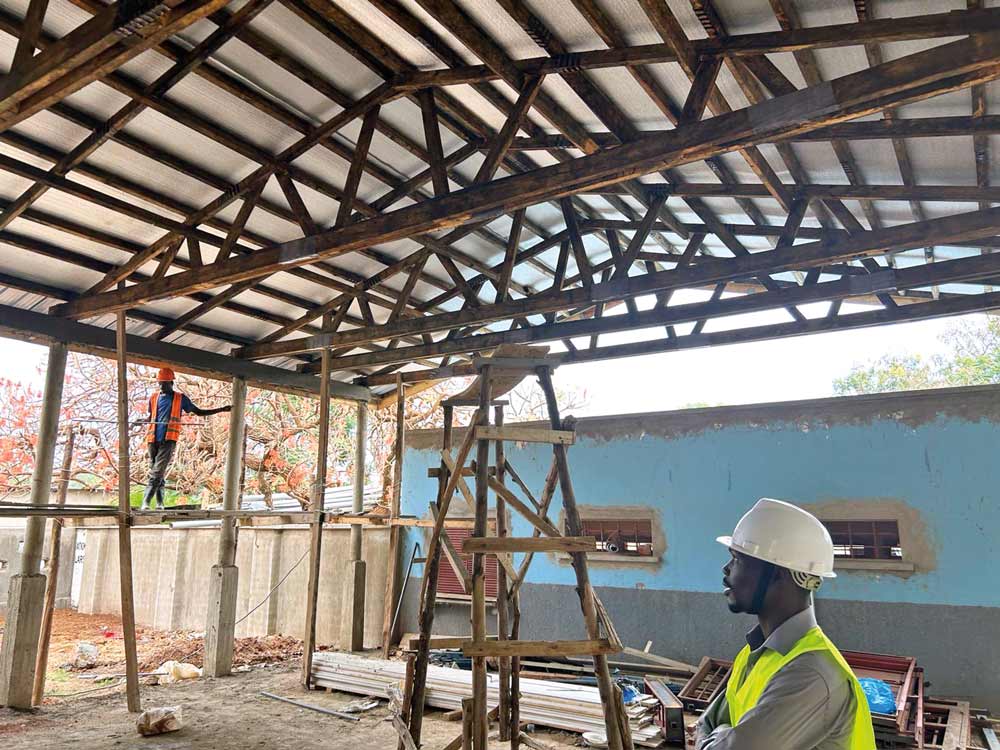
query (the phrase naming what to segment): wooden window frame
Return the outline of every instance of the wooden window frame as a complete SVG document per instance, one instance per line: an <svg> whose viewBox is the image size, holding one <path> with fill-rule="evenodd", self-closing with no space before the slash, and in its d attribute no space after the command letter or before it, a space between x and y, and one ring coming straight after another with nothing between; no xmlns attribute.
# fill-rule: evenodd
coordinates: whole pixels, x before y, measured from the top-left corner
<svg viewBox="0 0 1000 750"><path fill-rule="evenodd" d="M902 536L899 527L899 519L880 517L878 518L828 518L820 520L831 533L831 537L840 536L843 532L830 528L830 524L843 524L847 526L848 545L853 547L868 546L874 547L876 556L881 549L889 548L898 547L900 553L898 557L868 557L834 554L834 569L846 571L856 570L865 571L907 573L915 570L914 564L906 558L906 549L902 544ZM854 545L852 537L854 530L851 525L869 525L873 545ZM896 545L883 545L879 543L880 532L876 524L894 524ZM838 545L835 538L835 550ZM860 528L857 533L864 533Z"/></svg>
<svg viewBox="0 0 1000 750"><path fill-rule="evenodd" d="M585 525L589 522L610 522L619 521L630 522L641 521L649 523L651 534L651 555L636 555L599 551L587 554L588 564L602 565L659 566L666 551L666 542L661 523L659 512L652 506L610 506L578 505L582 523ZM552 553L560 563L568 563L571 558L567 553L557 552ZM561 511L558 526L565 531L565 517Z"/></svg>

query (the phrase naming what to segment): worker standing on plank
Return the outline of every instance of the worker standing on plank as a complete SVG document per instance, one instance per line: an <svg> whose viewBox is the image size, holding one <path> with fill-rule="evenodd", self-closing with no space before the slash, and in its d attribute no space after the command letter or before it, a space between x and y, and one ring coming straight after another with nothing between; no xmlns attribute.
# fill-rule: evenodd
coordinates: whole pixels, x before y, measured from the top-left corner
<svg viewBox="0 0 1000 750"><path fill-rule="evenodd" d="M757 615L758 625L746 635L747 644L736 657L725 692L713 701L697 724L696 750L874 750L875 740L869 707L861 685L838 650L817 625L811 597L825 578L835 578L833 542L823 524L807 511L782 501L763 498L739 521L732 535L716 539L730 549L731 560L723 567L725 595L731 612Z"/></svg>
<svg viewBox="0 0 1000 750"><path fill-rule="evenodd" d="M180 436L182 413L192 413L202 417L231 411L231 405L210 409L200 409L185 395L173 390L175 375L171 368L161 368L158 372L157 379L160 385L160 391L152 393L150 399L149 426L147 432L147 440L150 462L150 474L141 509L146 511L155 493L158 510L164 508L164 497L165 475L174 455L177 441Z"/></svg>

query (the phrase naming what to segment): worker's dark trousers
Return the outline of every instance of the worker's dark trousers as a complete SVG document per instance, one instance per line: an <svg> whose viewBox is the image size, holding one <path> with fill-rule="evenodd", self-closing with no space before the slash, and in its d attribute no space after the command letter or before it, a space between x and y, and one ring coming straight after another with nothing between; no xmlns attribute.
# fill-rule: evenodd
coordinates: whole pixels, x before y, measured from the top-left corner
<svg viewBox="0 0 1000 750"><path fill-rule="evenodd" d="M162 496L162 489L165 483L165 475L173 458L176 446L176 441L157 441L148 444L150 463L150 470L148 484L150 490L158 491Z"/></svg>

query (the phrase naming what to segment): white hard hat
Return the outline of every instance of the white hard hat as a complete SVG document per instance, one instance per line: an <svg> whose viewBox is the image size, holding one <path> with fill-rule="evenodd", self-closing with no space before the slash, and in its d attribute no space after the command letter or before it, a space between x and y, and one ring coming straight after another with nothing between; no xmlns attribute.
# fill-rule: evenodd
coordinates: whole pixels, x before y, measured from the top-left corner
<svg viewBox="0 0 1000 750"><path fill-rule="evenodd" d="M827 530L817 518L805 510L784 501L762 497L739 521L732 536L719 536L716 541L731 549L791 570L823 578L837 577L833 570L834 556L833 543Z"/></svg>

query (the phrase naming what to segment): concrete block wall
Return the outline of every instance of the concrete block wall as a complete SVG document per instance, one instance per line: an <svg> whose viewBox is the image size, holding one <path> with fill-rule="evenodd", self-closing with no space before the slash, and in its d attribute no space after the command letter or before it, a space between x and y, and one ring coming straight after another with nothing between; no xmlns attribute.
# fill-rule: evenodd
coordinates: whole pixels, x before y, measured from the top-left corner
<svg viewBox="0 0 1000 750"><path fill-rule="evenodd" d="M24 539L25 524L22 519L3 519L3 525L0 525L0 615L6 610L10 576L21 573L21 560L20 547ZM55 608L67 608L71 606L71 594L76 536L73 529L64 529L61 537L60 552L60 569ZM49 526L45 533L45 541L43 557L43 566L48 565L48 550Z"/></svg>
<svg viewBox="0 0 1000 750"><path fill-rule="evenodd" d="M206 624L210 570L218 555L218 528L138 527L132 532L135 605L137 624L161 629L203 631ZM309 530L302 527L250 527L239 530L237 564L240 570L237 605L238 619L260 603L288 571L295 567L277 591L237 627L236 637L282 633L299 638L303 636L308 569ZM117 562L117 531L113 528L89 528L80 595L79 612L120 614L119 574ZM324 529L316 642L336 648L341 647L342 583L345 579L350 553L348 527ZM362 556L367 565L365 629L364 646L369 649L380 646L389 532L385 529L364 529Z"/></svg>

